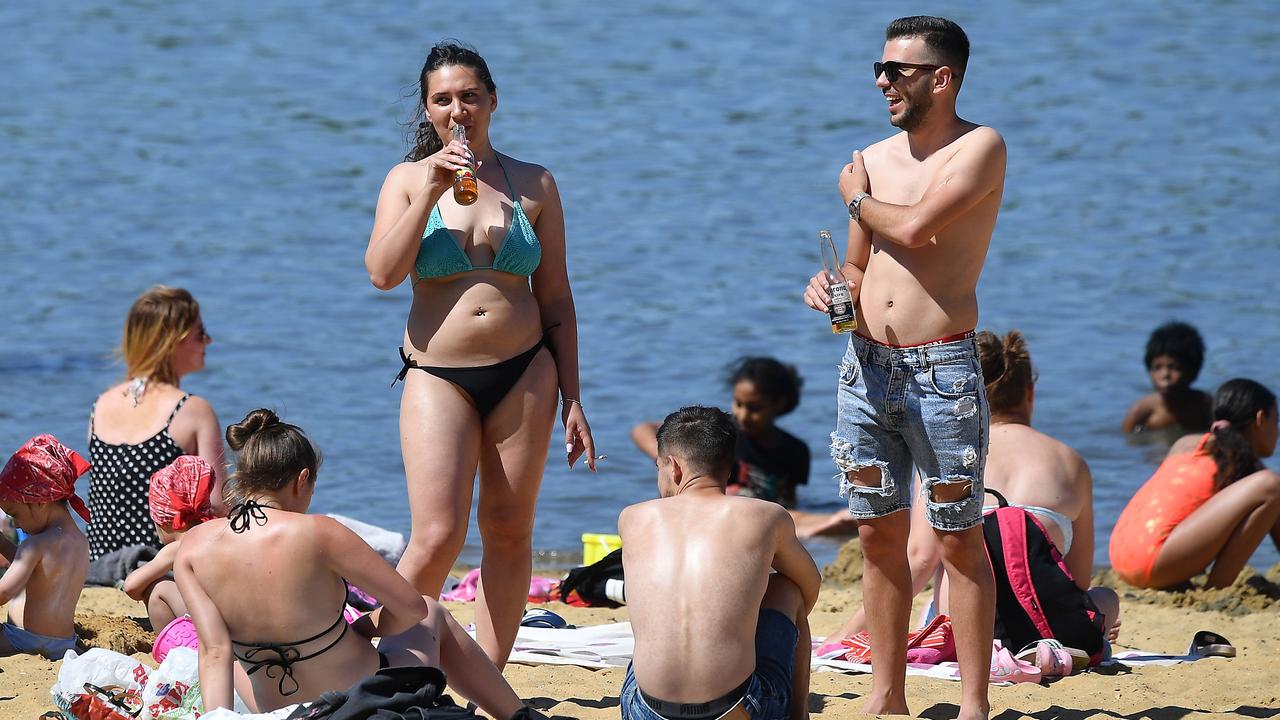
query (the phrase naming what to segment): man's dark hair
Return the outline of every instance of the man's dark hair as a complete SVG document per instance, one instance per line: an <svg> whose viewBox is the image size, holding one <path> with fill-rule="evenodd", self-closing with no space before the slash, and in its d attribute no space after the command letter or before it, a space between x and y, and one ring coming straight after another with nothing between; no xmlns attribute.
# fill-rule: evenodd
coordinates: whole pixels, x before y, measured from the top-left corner
<svg viewBox="0 0 1280 720"><path fill-rule="evenodd" d="M929 16L910 16L894 20L887 26L885 34L886 41L902 37L921 37L936 57L937 63L952 68L954 81L958 88L965 73L970 51L970 45L966 34L960 26L953 22L944 18Z"/></svg>
<svg viewBox="0 0 1280 720"><path fill-rule="evenodd" d="M1146 366L1149 371L1155 358L1163 355L1171 357L1178 362L1184 373L1184 381L1188 386L1196 380L1203 365L1205 350L1205 345L1198 331L1191 325L1178 321L1170 321L1155 329L1148 340L1144 360Z"/></svg>
<svg viewBox="0 0 1280 720"><path fill-rule="evenodd" d="M709 475L723 482L727 482L731 470L735 465L735 452L737 436L736 425L731 415L717 408L698 406L686 406L668 415L656 433L659 456L676 455L688 461L691 465L690 470Z"/></svg>

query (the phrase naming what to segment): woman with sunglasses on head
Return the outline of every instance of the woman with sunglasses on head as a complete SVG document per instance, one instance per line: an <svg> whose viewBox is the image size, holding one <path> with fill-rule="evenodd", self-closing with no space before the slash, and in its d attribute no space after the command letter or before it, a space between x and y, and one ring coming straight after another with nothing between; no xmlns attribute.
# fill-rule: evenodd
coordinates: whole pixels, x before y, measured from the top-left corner
<svg viewBox="0 0 1280 720"><path fill-rule="evenodd" d="M389 291L411 277L414 295L401 351L403 390L399 427L413 523L409 545L398 569L422 594L436 597L465 542L476 474L480 477L478 521L483 550L476 620L478 640L490 658L501 668L510 652L527 597L535 506L557 408L557 393L569 467L585 452L587 465L595 469L594 445L579 395L576 315L567 273L563 211L554 179L545 168L497 152L488 133L498 102L495 83L481 55L453 41L432 47L419 76L423 117L412 152L388 174L380 194L365 263L374 286ZM462 205L452 191L456 173L474 166L478 197ZM454 139L459 127L466 139Z"/></svg>
<svg viewBox="0 0 1280 720"><path fill-rule="evenodd" d="M197 302L187 290L157 285L136 299L127 316L120 352L126 367L126 378L101 393L90 412L89 446L92 471L88 500L91 517L87 530L91 561L119 549L140 544L158 549L162 547L149 515L148 498L150 476L182 455L196 455L207 461L216 472L212 498L215 509L223 511L222 494L224 463L220 424L209 402L180 389L183 376L204 369L206 348L213 339L207 334Z"/></svg>

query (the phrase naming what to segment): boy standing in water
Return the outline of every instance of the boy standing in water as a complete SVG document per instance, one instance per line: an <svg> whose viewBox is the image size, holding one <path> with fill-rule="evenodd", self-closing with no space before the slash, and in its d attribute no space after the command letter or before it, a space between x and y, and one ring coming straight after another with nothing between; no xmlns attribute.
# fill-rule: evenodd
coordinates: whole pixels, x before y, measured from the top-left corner
<svg viewBox="0 0 1280 720"><path fill-rule="evenodd" d="M735 467L736 428L733 418L717 408L685 407L667 417L657 432L659 499L627 507L619 517L628 608L635 640L635 652L620 694L623 720L674 720L678 718L807 718L810 649L807 615L816 601L821 579L813 560L799 542L788 511L773 502L725 495L726 484Z"/></svg>
<svg viewBox="0 0 1280 720"><path fill-rule="evenodd" d="M1136 401L1127 412L1123 424L1124 432L1176 428L1186 432L1203 432L1208 429L1211 419L1212 398L1209 394L1191 387L1203 366L1205 346L1197 330L1186 322L1170 321L1153 331L1147 343L1144 360L1154 391Z"/></svg>
<svg viewBox="0 0 1280 720"><path fill-rule="evenodd" d="M0 473L0 507L29 536L16 548L6 539L0 538L0 551L11 563L0 578L0 605L9 603L7 620L0 629L0 656L18 653L40 654L54 661L76 646L74 611L88 571L88 543L68 511L68 504L87 522L90 515L83 501L73 493L76 479L89 468L89 463L49 435L40 435L29 441L11 457Z"/></svg>
<svg viewBox="0 0 1280 720"><path fill-rule="evenodd" d="M978 317L976 290L1001 202L1006 156L1004 141L995 130L958 118L955 101L968 64L969 44L963 29L947 19L919 16L896 19L888 27L881 61L874 64L875 83L887 102L890 123L903 131L856 153L840 173L839 188L850 217L844 272L857 304L858 334L852 335L840 371L837 425L830 448L858 527L865 560L864 595L872 644L873 684L863 711L874 714L905 714L905 646L912 587L906 554L913 466L920 468L928 518L937 535L951 590L951 606L962 678L961 718L986 717L989 711L987 692L994 619L994 583L981 532L982 483L988 432L988 412L973 334ZM829 299L826 275L820 271L810 282L804 296L809 307L826 312Z"/></svg>

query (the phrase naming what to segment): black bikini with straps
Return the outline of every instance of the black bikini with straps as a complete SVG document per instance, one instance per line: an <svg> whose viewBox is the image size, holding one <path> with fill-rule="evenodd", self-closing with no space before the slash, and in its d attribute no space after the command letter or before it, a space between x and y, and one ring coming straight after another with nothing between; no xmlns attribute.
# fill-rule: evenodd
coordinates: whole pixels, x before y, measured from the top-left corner
<svg viewBox="0 0 1280 720"><path fill-rule="evenodd" d="M334 647L342 640L348 626L344 614L346 598L351 588L344 578L344 603L334 623L315 635L298 641L281 643L252 643L233 640L233 656L238 660L247 664L246 673L250 675L265 669L267 678L278 679L279 692L284 697L298 692L299 685L293 675L293 665L321 655ZM228 514L229 527L235 533L239 534L247 531L252 523L261 526L267 522L266 508L271 507L249 499L234 506ZM302 656L299 647L319 640L338 628L342 628L333 641L314 652ZM242 653L236 652L234 645L250 649ZM383 667L386 661L380 652L379 665ZM262 657L263 654L274 654L274 657ZM272 669L278 669L279 675L273 674Z"/></svg>

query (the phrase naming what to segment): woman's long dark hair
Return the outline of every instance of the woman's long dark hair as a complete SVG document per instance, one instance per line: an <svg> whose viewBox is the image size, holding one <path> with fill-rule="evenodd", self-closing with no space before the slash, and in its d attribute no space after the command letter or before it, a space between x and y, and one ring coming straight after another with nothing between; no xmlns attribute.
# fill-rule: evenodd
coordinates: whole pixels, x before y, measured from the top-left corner
<svg viewBox="0 0 1280 720"><path fill-rule="evenodd" d="M464 66L472 69L491 94L497 90L485 60L475 50L455 40L444 40L434 45L428 54L420 73L418 102L415 114L411 121L417 121L414 146L405 157L406 162L416 162L437 152L443 147L443 143L425 111L425 103L428 97L428 77L431 72L446 66Z"/></svg>
<svg viewBox="0 0 1280 720"><path fill-rule="evenodd" d="M1254 423L1259 412L1266 414L1276 412L1277 398L1272 392L1257 382L1248 379L1238 378L1225 382L1215 394L1213 406L1214 428L1210 431L1212 439L1208 447L1210 454L1218 468L1215 478L1215 492L1247 475L1262 469L1262 464L1256 456L1250 442L1248 427Z"/></svg>

